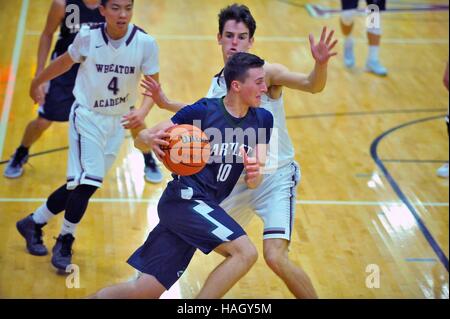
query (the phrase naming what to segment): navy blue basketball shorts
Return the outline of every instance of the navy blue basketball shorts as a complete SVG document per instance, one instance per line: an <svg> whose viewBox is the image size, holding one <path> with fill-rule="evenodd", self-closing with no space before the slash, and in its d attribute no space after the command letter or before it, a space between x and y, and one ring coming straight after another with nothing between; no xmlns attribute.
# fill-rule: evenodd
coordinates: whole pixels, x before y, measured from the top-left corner
<svg viewBox="0 0 450 319"><path fill-rule="evenodd" d="M346 10L357 9L359 0L341 0L342 10ZM373 4L377 5L380 9L382 11L386 10L386 1L384 0L366 0L367 5L369 5Z"/></svg>
<svg viewBox="0 0 450 319"><path fill-rule="evenodd" d="M40 117L44 118L50 121L65 122L69 120L70 111L75 99L73 95L74 82L65 80L65 77L60 77L50 81L45 98L45 101L43 105L40 105L38 113ZM71 70L67 72L74 72Z"/></svg>
<svg viewBox="0 0 450 319"><path fill-rule="evenodd" d="M127 262L141 272L154 276L167 290L176 282L186 269L196 249L200 249L203 253L207 254L223 243L234 240L246 234L240 225L221 208L217 202L209 199L192 188L183 185L176 180L169 183L160 200L158 206L159 223L150 233L145 243L133 253Z"/></svg>

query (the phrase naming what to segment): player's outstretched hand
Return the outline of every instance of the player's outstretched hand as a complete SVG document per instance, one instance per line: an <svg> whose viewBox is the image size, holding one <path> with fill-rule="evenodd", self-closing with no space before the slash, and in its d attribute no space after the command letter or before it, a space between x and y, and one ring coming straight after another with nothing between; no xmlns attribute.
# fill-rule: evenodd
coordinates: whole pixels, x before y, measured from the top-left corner
<svg viewBox="0 0 450 319"><path fill-rule="evenodd" d="M157 105L162 108L166 108L165 107L169 102L166 96L162 90L161 85L151 77L149 76L144 76L144 78L141 82L141 87L145 89L143 95L145 95L152 98Z"/></svg>
<svg viewBox="0 0 450 319"><path fill-rule="evenodd" d="M256 157L249 157L247 153L243 147L241 147L240 150L241 155L243 158L244 167L245 173L245 181L246 183L249 188L256 188L259 184L261 180L261 167L259 163L258 158L257 151L256 153Z"/></svg>
<svg viewBox="0 0 450 319"><path fill-rule="evenodd" d="M334 48L338 41L337 39L333 41L334 29L327 35L327 27L323 27L322 33L319 41L316 45L313 34L309 34L309 38L312 55L316 62L320 64L326 64L331 57L337 55L337 52L332 52L333 48Z"/></svg>
<svg viewBox="0 0 450 319"><path fill-rule="evenodd" d="M29 93L34 102L40 105L43 105L45 101L45 85L37 85L36 81L33 79L31 83L30 90L30 92Z"/></svg>

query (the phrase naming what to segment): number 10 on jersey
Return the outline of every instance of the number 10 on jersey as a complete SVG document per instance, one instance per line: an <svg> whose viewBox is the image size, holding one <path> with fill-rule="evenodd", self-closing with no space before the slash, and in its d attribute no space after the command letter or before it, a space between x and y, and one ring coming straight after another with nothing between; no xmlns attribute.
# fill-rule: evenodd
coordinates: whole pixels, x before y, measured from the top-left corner
<svg viewBox="0 0 450 319"><path fill-rule="evenodd" d="M222 182L226 181L230 174L232 166L231 164L221 164L217 176L217 180L218 182Z"/></svg>

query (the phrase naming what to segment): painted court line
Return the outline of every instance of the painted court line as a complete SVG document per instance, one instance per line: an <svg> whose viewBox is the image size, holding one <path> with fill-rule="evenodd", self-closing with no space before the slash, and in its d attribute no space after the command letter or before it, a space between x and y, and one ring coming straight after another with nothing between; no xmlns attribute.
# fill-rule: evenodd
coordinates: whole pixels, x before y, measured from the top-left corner
<svg viewBox="0 0 450 319"><path fill-rule="evenodd" d="M17 28L17 32L15 42L12 58L11 67L8 79L8 83L0 121L0 158L3 158L3 151L10 111L12 103L17 75L18 65L19 65L20 57L25 29L27 13L29 4L29 0L23 0L21 10L20 16Z"/></svg>
<svg viewBox="0 0 450 319"><path fill-rule="evenodd" d="M370 147L370 152L374 161L390 185L392 189L407 208L411 215L415 220L418 227L430 246L436 254L440 261L447 271L449 271L449 260L446 254L440 246L440 245L434 237L432 233L428 228L422 217L416 209L416 205L405 195L400 186L380 159L378 152L378 146L382 140L391 134L406 127L429 121L440 119L440 116L434 116L425 118L418 119L398 125L386 131L374 139Z"/></svg>
<svg viewBox="0 0 450 319"><path fill-rule="evenodd" d="M437 259L435 258L406 258L405 261L410 262L418 262L429 263L433 263L437 262Z"/></svg>

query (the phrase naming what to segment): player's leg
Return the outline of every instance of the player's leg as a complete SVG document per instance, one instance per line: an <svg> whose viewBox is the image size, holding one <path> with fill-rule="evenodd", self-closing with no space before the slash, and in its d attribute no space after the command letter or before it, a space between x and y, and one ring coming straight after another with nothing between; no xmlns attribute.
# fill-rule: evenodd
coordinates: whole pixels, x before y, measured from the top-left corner
<svg viewBox="0 0 450 319"><path fill-rule="evenodd" d="M73 85L62 85L59 81L51 81L50 87L46 95L44 105L40 106L38 116L36 119L28 123L21 141L21 145L17 149L6 166L4 172L4 176L8 178L19 178L23 173L23 166L28 160L29 149L42 135L51 125L53 121L67 122L74 99L72 92Z"/></svg>
<svg viewBox="0 0 450 319"><path fill-rule="evenodd" d="M39 115L36 119L30 122L29 123L26 128L21 142L21 146L25 147L28 150L41 136L44 132L46 130L51 126L52 122L52 121L46 119Z"/></svg>
<svg viewBox="0 0 450 319"><path fill-rule="evenodd" d="M67 185L65 184L50 195L45 203L38 208L31 214L17 222L16 226L21 235L25 238L27 250L33 255L41 256L46 255L48 251L44 244L42 237L42 228L46 225L49 220L64 210L65 210L68 199L71 191L67 189Z"/></svg>
<svg viewBox="0 0 450 319"><path fill-rule="evenodd" d="M236 239L222 244L215 249L221 255L226 256L225 260L221 263L210 273L197 297L197 298L202 299L221 298L249 271L256 261L258 256L257 250L246 234Z"/></svg>
<svg viewBox="0 0 450 319"><path fill-rule="evenodd" d="M260 196L255 204L256 213L261 217L264 223L263 245L264 257L267 264L284 282L290 291L298 298L317 298L317 295L307 274L298 266L293 263L289 258L288 249L292 231L294 219L296 199L296 190L300 177L300 171L297 164L293 163L291 165L280 169L276 173L269 176L264 182L264 188L261 194L256 193L255 196Z"/></svg>
<svg viewBox="0 0 450 319"><path fill-rule="evenodd" d="M112 163L123 139L124 131L120 123L120 118L102 115L75 104L72 113L69 125L69 160L67 172L67 187L72 191L67 201L64 218L61 231L53 248L52 265L63 271L71 264L72 254L72 246L74 242L76 229L86 211L90 199L97 189L101 186L107 170ZM115 134L110 133L113 129ZM109 156L113 159L108 160Z"/></svg>
<svg viewBox="0 0 450 319"><path fill-rule="evenodd" d="M142 153L144 158L145 167L144 172L145 179L147 182L154 183L159 183L162 181L163 177L162 173L151 151L150 153Z"/></svg>
<svg viewBox="0 0 450 319"><path fill-rule="evenodd" d="M188 265L196 249L179 237L165 226L158 224L149 234L147 239L143 245L137 249L127 261L130 265L140 272L140 276L136 279L131 281L103 289L93 296L95 298L158 298L176 282L184 272ZM175 205L172 209L177 208ZM167 206L164 208L171 208Z"/></svg>
<svg viewBox="0 0 450 319"><path fill-rule="evenodd" d="M367 25L367 34L369 46L369 53L366 64L366 70L377 75L382 76L386 76L388 72L386 68L380 63L379 54L381 38L381 11L384 11L386 8L385 4L385 0L367 0L367 5L374 5L378 6L379 13L378 25Z"/></svg>
<svg viewBox="0 0 450 319"><path fill-rule="evenodd" d="M62 226L60 233L52 250L53 255L51 261L54 267L60 270L65 271L67 267L71 264L72 256L72 248L75 238L75 231L88 207L89 200L98 188L97 186L81 184L72 191L68 199Z"/></svg>
<svg viewBox="0 0 450 319"><path fill-rule="evenodd" d="M345 38L344 43L344 63L347 67L351 68L355 65L354 48L354 41L352 35L354 24L354 18L358 4L358 0L341 0L341 5L342 11L340 19L340 24L341 30Z"/></svg>
<svg viewBox="0 0 450 319"><path fill-rule="evenodd" d="M201 250L205 255L214 250L227 257L209 276L197 297L202 298L220 298L248 271L257 259L257 251L240 225L220 207L216 201L210 200L201 192L191 187L186 186L177 180L173 180L168 186L164 192L158 205L158 212L161 224L168 228L169 230L191 246Z"/></svg>
<svg viewBox="0 0 450 319"><path fill-rule="evenodd" d="M53 217L66 209L67 203L72 190L67 189L67 184L64 184L50 195L45 203L35 210L32 214L17 222L16 226L18 230L25 239L27 248L30 253L34 255L47 255L47 250L42 239L42 229L47 223ZM76 172L81 169L73 164L78 162L79 155L77 149L78 142L77 137L78 135L74 127L70 127L69 138L70 145L69 148L69 167L76 167Z"/></svg>
<svg viewBox="0 0 450 319"><path fill-rule="evenodd" d="M217 298L222 296L241 278L245 275L257 259L257 251L247 236L243 236L233 241L224 243L218 246L214 251L226 258L221 264L219 264L209 276L197 298ZM245 183L238 182L228 197L219 204L224 211L242 226L247 225L255 214L251 207L252 194L252 190L248 189ZM239 271L229 274L229 269L235 269ZM217 287L221 287L220 291Z"/></svg>
<svg viewBox="0 0 450 319"><path fill-rule="evenodd" d="M285 239L270 238L272 239L264 239L263 245L264 257L267 264L284 282L293 295L297 298L306 299L313 299L317 298L317 295L310 279L306 272L292 262L289 258L288 253L289 241Z"/></svg>
<svg viewBox="0 0 450 319"><path fill-rule="evenodd" d="M140 272L139 276L134 280L102 289L89 298L146 298L151 299L158 298L176 282L182 274L188 265L196 249L184 241L166 227L159 223L149 234L147 239L143 245L137 249L127 261L130 265Z"/></svg>
<svg viewBox="0 0 450 319"><path fill-rule="evenodd" d="M23 136L21 143L15 152L6 166L4 172L4 176L8 178L16 178L20 177L23 173L23 166L28 160L29 153L29 149L34 142L39 139L39 138L45 130L49 128L52 122L46 119L39 116L39 117L32 121L28 123Z"/></svg>
<svg viewBox="0 0 450 319"><path fill-rule="evenodd" d="M131 281L104 288L99 291L95 294L88 298L95 299L156 299L160 297L166 290L166 289L154 276L143 273L139 275L139 277Z"/></svg>

